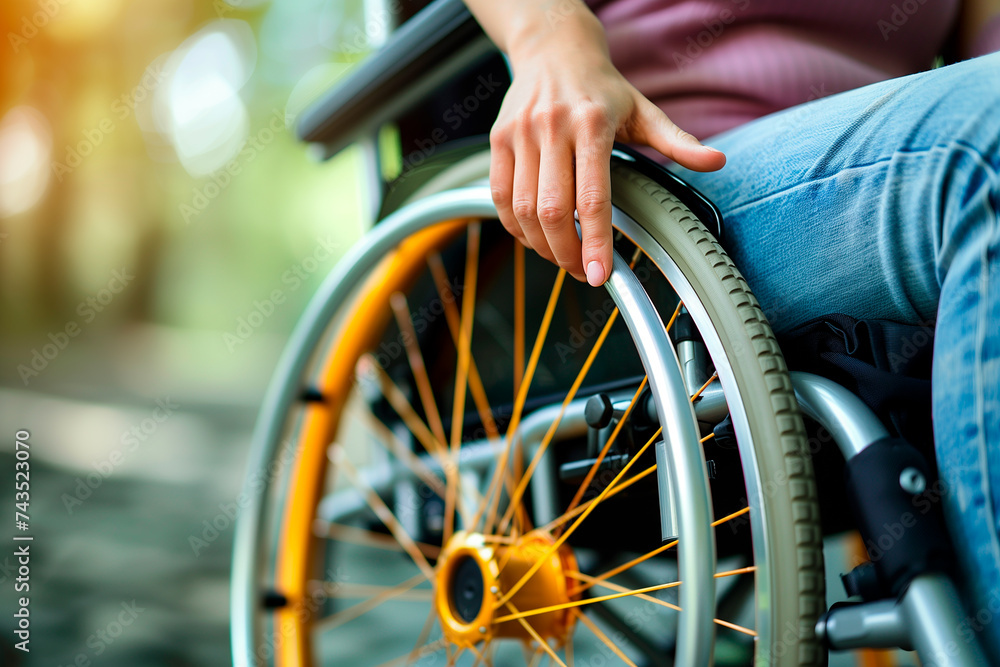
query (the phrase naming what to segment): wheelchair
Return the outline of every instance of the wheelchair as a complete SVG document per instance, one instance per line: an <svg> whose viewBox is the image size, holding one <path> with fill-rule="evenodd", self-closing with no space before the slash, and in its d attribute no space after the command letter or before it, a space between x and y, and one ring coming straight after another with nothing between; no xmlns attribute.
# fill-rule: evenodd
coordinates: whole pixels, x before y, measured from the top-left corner
<svg viewBox="0 0 1000 667"><path fill-rule="evenodd" d="M298 119L300 136L331 155L352 142L366 150L379 221L328 276L293 333L266 396L256 427L237 527L232 576L232 647L235 664L397 666L589 665L824 664L828 650L898 647L917 651L924 664L985 665L979 646L958 633L963 610L950 576L948 542L937 513L915 511L933 492L931 470L918 453L890 433L857 397L824 377L788 372L773 333L749 287L718 242L724 221L712 203L663 168L622 146L612 156L614 268L603 290L581 285L512 240L498 223L488 184L489 144L472 138L434 144L389 185L379 162L378 128L448 109L447 82L503 64L460 1L436 0L402 25L382 48ZM803 414L828 429L846 461L848 496L860 536L880 552L843 577L853 601L827 608L818 497Z"/></svg>

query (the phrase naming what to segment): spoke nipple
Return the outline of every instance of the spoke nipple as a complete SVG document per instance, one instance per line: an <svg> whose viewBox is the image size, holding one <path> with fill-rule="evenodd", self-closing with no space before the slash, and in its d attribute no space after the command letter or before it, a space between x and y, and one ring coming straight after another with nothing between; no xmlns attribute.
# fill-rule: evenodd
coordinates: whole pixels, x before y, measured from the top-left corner
<svg viewBox="0 0 1000 667"><path fill-rule="evenodd" d="M480 634L486 634L487 630L488 629L484 626L480 626L479 629Z"/></svg>
<svg viewBox="0 0 1000 667"><path fill-rule="evenodd" d="M498 594L499 592L499 588L496 586L491 586L490 591L493 594Z"/></svg>

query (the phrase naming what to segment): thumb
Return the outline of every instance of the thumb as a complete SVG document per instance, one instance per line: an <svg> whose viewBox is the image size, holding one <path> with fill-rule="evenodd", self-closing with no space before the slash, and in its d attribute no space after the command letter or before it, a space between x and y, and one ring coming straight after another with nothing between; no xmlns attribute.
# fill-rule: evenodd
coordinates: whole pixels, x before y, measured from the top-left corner
<svg viewBox="0 0 1000 667"><path fill-rule="evenodd" d="M640 102L636 112L638 116L632 139L649 146L681 165L695 171L714 171L722 168L726 162L726 157L722 152L702 144L692 135L677 126L654 104L643 98Z"/></svg>

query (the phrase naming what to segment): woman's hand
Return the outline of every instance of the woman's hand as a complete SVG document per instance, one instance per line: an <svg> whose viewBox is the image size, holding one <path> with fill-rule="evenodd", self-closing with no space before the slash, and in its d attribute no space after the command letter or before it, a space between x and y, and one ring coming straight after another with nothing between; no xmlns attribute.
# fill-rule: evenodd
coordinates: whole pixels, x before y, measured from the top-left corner
<svg viewBox="0 0 1000 667"><path fill-rule="evenodd" d="M612 264L612 240L610 186L610 156L614 140L647 145L691 170L713 171L725 165L725 155L702 145L691 135L678 128L659 109L627 82L611 63L602 26L582 3L575 11L560 15L560 25L553 26L540 10L541 2L521 13L520 20L506 23L495 13L487 17L476 15L510 57L515 76L490 136L492 154L490 176L493 199L504 227L521 242L565 269L576 278L600 286L608 277ZM574 224L574 209L578 212L583 244ZM467 0L475 12L480 1L493 4L495 0ZM502 41L496 34L506 27Z"/></svg>

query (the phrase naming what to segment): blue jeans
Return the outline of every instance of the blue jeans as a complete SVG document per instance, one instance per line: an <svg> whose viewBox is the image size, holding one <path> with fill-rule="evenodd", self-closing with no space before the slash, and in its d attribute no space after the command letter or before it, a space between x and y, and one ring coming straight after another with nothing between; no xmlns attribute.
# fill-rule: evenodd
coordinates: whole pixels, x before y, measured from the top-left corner
<svg viewBox="0 0 1000 667"><path fill-rule="evenodd" d="M935 447L945 492L944 508L962 570L969 575L968 617L958 630L965 638L975 634L1000 664L1000 362L1000 54L993 55L823 98L758 120L706 141L726 153L729 160L723 171L709 175L676 170L721 207L725 217L727 249L744 274L777 332L785 331L814 317L839 312L858 318L882 318L910 324L936 323L932 385Z"/></svg>

